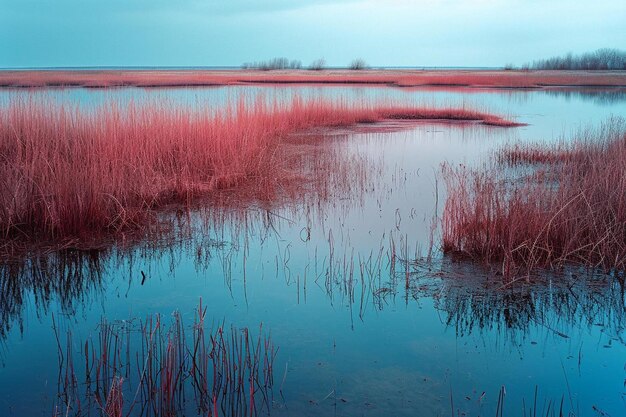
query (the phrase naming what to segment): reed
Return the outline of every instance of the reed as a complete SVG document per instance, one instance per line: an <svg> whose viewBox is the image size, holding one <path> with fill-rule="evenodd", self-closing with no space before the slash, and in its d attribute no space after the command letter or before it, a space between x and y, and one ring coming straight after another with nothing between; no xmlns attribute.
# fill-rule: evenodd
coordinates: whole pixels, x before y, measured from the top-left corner
<svg viewBox="0 0 626 417"><path fill-rule="evenodd" d="M575 143L568 148L547 148L504 151L504 159L515 163L526 162L520 169L511 169L504 166L489 166L478 170L444 167L448 195L443 216L443 248L445 252L461 253L488 264L496 263L506 277L529 272L538 267L560 267L567 263L600 268L609 272L624 271L626 267L626 153L626 128L623 119L612 119L596 129L583 131L579 134Z"/></svg>
<svg viewBox="0 0 626 417"><path fill-rule="evenodd" d="M123 397L122 386L124 379L120 377L121 378L114 378L112 382L106 399L106 403L104 407L104 415L107 417L122 417L123 413Z"/></svg>
<svg viewBox="0 0 626 417"><path fill-rule="evenodd" d="M532 70L386 70L363 69L357 72L347 69L325 70L326 64L322 58L314 61L304 70L277 70L273 71L243 70L92 70L69 71L65 70L30 70L0 71L0 87L20 88L41 87L78 87L97 88L134 86L146 88L262 84L371 84L406 87L418 86L453 87L470 86L520 88L542 88L570 86L626 87L626 75L623 71L603 72Z"/></svg>
<svg viewBox="0 0 626 417"><path fill-rule="evenodd" d="M304 99L296 96L288 100L270 102L262 97L252 101L244 98L222 109L180 107L158 103L117 103L112 101L94 109L81 109L67 105L38 100L14 100L0 110L0 236L1 240L22 239L41 240L88 239L98 235L141 228L153 215L155 209L174 204L188 206L199 198L221 189L234 188L253 183L260 196L269 184L280 180L285 170L281 144L293 133L317 127L333 127L375 122L385 119L438 119L475 121L490 125L513 126L518 124L493 115L461 108L430 109L387 103L358 102L352 103L342 100Z"/></svg>
<svg viewBox="0 0 626 417"><path fill-rule="evenodd" d="M496 158L499 163L506 164L510 166L519 166L544 164L551 165L569 162L574 162L585 157L585 150L580 148L580 144L565 145L567 144L561 144L549 147L541 145L517 144L512 146L506 147L497 152Z"/></svg>
<svg viewBox="0 0 626 417"><path fill-rule="evenodd" d="M226 328L221 324L207 332L205 325L206 308L200 300L190 338L186 336L183 322L179 312L174 312L172 323L168 326L159 315L152 316L137 325L130 321L110 323L103 319L98 329L96 340L88 339L82 346L83 374L77 376L78 360L72 354L73 344L70 332L67 337L68 343L65 348L59 345L59 408L67 409L67 415L85 415L97 407L108 417L118 417L124 415L170 416L185 415L192 409L200 415L215 417L220 415L237 416L254 416L260 413L269 414L272 405L273 365L277 351L269 335L265 335L261 326L255 338L248 329Z"/></svg>

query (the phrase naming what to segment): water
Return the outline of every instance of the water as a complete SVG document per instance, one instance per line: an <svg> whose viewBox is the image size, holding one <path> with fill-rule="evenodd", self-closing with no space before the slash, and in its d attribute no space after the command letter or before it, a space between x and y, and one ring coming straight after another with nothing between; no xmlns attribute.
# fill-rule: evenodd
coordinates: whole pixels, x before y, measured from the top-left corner
<svg viewBox="0 0 626 417"><path fill-rule="evenodd" d="M438 241L431 222L439 216L446 196L440 173L441 163L477 165L491 158L493 150L506 143L555 141L614 116L626 116L624 93L574 92L401 89L378 87L247 87L192 88L186 89L38 90L50 98L89 107L106 99L163 100L183 104L221 106L243 94L287 98L294 94L357 98L390 98L435 105L464 105L510 116L530 126L512 129L438 123L391 124L380 130L352 129L335 133L324 139L323 146L333 149L347 165L356 164L361 168L335 175L350 186L329 190L329 197L316 202L314 193L305 198L271 204L257 203L243 212L229 206L210 226L201 224L207 215L200 212L193 215L195 229L178 242L155 247L149 244L112 249L85 257L70 253L58 263L26 264L20 277L16 266L5 265L2 277L2 341L0 379L0 416L53 415L55 405L66 411L58 395L59 362L52 317L62 338L71 329L75 356L80 358L83 341L97 336L101 319L134 321L159 313L169 322L174 311L179 311L189 331L200 297L207 308L206 321L257 330L261 323L279 349L274 364L274 386L270 409L272 415L411 415L434 416L451 414L451 408L472 415L495 415L500 391L505 390L505 415L528 415L537 389L537 411L561 406L577 415L595 415L596 409L614 416L626 413L626 316L623 287L611 276L582 277L579 270L543 276L541 281L502 289L502 281L487 269L441 256L436 250L427 263L431 240ZM19 90L2 90L0 100L25 93ZM186 402L188 416L197 414L192 401Z"/></svg>

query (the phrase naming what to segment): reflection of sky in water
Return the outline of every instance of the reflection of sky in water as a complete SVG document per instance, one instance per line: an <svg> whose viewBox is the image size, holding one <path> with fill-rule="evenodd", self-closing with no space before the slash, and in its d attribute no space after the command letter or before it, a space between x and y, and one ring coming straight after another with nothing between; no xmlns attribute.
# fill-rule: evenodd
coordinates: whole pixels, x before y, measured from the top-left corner
<svg viewBox="0 0 626 417"><path fill-rule="evenodd" d="M335 95L354 97L396 97L428 104L463 104L511 116L531 126L514 129L423 123L389 133L356 133L327 140L347 157L356 156L376 168L360 190L310 208L295 204L271 210L272 227L267 227L262 210L249 213L248 231L231 234L242 222L227 221L214 237L227 243L222 246L206 245L208 236L194 236L189 242L156 252L140 250L103 259L102 284L88 284L64 306L55 293L24 291L22 300L3 298L4 307L15 306L17 314L4 317L10 330L2 347L0 377L0 409L2 415L48 414L56 394L57 350L51 326L52 313L63 329L72 328L76 344L93 334L102 314L112 321L180 310L188 326L200 296L208 306L208 319L256 329L261 321L280 349L275 367L277 386L288 369L283 391L286 405L277 399L276 415L315 415L335 413L349 415L448 415L451 389L456 407L473 415L494 415L499 387L505 385L508 415L521 415L522 398L528 406L538 385L541 406L545 397L580 410L580 415L592 414L592 405L617 416L624 412L623 386L625 378L624 301L615 282L605 279L587 287L569 276L512 294L481 278L481 270L437 259L430 272L425 264L411 265L408 289L405 280L405 263L397 262L395 274L390 274L389 253L393 244L400 259L426 253L438 184L440 212L446 195L439 173L440 163L472 163L489 157L492 149L509 141L556 139L590 123L597 124L612 114L626 116L623 101L608 105L571 96L548 95L541 92L450 92L350 87L226 87L222 88L162 90L122 89L112 91L77 89L52 91L56 98L92 103L108 96L128 98L165 97L175 102L206 101L220 105L241 93ZM145 284L140 286L140 269L149 276ZM198 245L209 258L197 260ZM303 239L303 229L310 227L311 240ZM26 93L1 91L1 97ZM11 282L3 275L5 294ZM58 273L45 277L54 283ZM353 263L353 285L348 284Z"/></svg>

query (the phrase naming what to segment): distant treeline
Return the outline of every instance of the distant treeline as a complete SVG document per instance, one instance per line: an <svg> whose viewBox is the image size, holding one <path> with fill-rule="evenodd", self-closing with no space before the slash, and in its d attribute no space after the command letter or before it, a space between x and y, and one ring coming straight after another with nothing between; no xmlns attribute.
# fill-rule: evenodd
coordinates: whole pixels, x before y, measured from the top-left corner
<svg viewBox="0 0 626 417"><path fill-rule="evenodd" d="M290 60L286 58L282 57L278 57L266 61L252 62L247 62L242 64L242 69L253 69L268 70L291 69L302 69L302 62L299 60Z"/></svg>
<svg viewBox="0 0 626 417"><path fill-rule="evenodd" d="M562 56L558 56L542 60L537 60L523 66L522 69L570 70L626 70L626 51L622 51L617 49L604 48L578 55L569 54Z"/></svg>

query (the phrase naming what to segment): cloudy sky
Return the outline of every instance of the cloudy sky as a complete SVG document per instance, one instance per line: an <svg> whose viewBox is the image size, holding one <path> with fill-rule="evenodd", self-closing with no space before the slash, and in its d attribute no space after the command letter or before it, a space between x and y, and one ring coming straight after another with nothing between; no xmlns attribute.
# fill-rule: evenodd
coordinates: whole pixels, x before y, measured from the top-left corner
<svg viewBox="0 0 626 417"><path fill-rule="evenodd" d="M361 57L374 66L501 66L509 62L516 64L567 52L583 52L603 47L622 48L626 45L626 0L620 0L340 0L65 0L0 0L0 67L135 66L229 66L281 56L301 60L305 65L322 56L330 66L343 66L354 58Z"/></svg>

